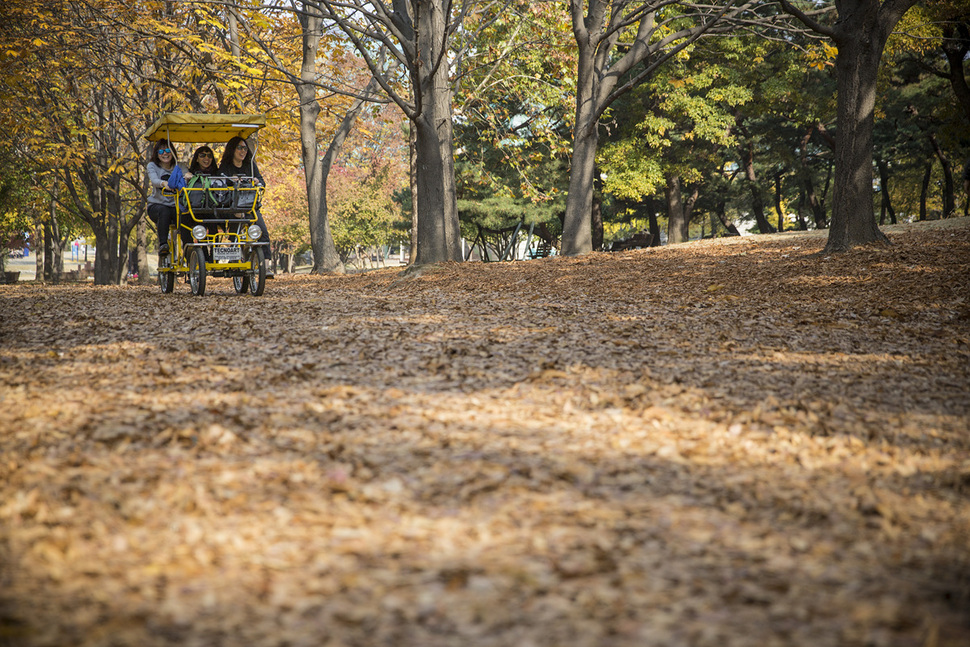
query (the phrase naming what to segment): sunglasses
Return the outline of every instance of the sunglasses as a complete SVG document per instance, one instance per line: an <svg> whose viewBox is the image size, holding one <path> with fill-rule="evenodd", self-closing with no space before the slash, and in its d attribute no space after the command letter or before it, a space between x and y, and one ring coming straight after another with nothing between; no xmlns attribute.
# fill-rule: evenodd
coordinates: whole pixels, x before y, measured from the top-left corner
<svg viewBox="0 0 970 647"><path fill-rule="evenodd" d="M211 158L213 157L213 153L209 152L204 152L204 151L199 153L199 157L202 158Z"/></svg>
<svg viewBox="0 0 970 647"><path fill-rule="evenodd" d="M248 150L248 146L244 143L240 143L242 144L237 145L237 150Z"/></svg>
<svg viewBox="0 0 970 647"><path fill-rule="evenodd" d="M173 151L169 148L162 148L158 150L158 154L167 154L172 152Z"/></svg>

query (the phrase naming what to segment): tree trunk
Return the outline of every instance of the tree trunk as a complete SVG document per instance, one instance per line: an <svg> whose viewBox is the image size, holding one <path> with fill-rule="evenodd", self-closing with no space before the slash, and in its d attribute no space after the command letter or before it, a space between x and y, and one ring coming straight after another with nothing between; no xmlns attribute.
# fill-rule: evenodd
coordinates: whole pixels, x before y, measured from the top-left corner
<svg viewBox="0 0 970 647"><path fill-rule="evenodd" d="M727 218L726 211L726 201L723 199L719 199L716 204L715 211L715 215L730 236L739 236L741 235L734 223Z"/></svg>
<svg viewBox="0 0 970 647"><path fill-rule="evenodd" d="M148 258L147 229L146 216L139 219L136 231L136 245L138 260L138 279L137 283L143 285L151 283L150 272L150 268Z"/></svg>
<svg viewBox="0 0 970 647"><path fill-rule="evenodd" d="M94 285L109 285L112 283L111 279L114 273L112 266L112 255L111 251L114 247L114 242L110 240L107 227L94 228L96 251L94 265Z"/></svg>
<svg viewBox="0 0 970 647"><path fill-rule="evenodd" d="M418 17L417 50L423 54L414 71L417 77L415 81L420 107L412 122L416 132L418 204L417 251L413 265L419 265L462 260L460 232L454 171L452 100L446 53L440 49L447 42L446 35L447 16L441 0L434 0L422 4Z"/></svg>
<svg viewBox="0 0 970 647"><path fill-rule="evenodd" d="M924 173L921 185L920 200L919 221L923 221L927 220L927 204L930 180L931 180L932 168L932 163L927 163Z"/></svg>
<svg viewBox="0 0 970 647"><path fill-rule="evenodd" d="M845 0L839 9L840 25L836 30L834 39L838 48L835 64L837 87L837 132L835 152L836 171L833 192L832 221L824 253L844 251L854 246L889 241L877 227L873 207L873 131L877 74L883 50L890 32L913 0L898 2L887 0L882 8L877 0Z"/></svg>
<svg viewBox="0 0 970 647"><path fill-rule="evenodd" d="M828 225L824 205L824 201L820 201L815 192L812 169L807 160L807 147L813 132L817 129L823 138L828 139L824 130L814 125L802 138L800 148L800 157L801 167L799 171L799 181L802 188L801 196L810 208L816 229L825 229ZM834 146L834 141L830 142Z"/></svg>
<svg viewBox="0 0 970 647"><path fill-rule="evenodd" d="M598 132L595 106L596 80L593 57L589 43L580 43L578 67L577 95L573 133L573 146L570 160L569 181L562 238L562 254L569 256L585 254L592 250L592 235L590 219L594 188L595 158L598 145Z"/></svg>
<svg viewBox="0 0 970 647"><path fill-rule="evenodd" d="M781 173L776 173L774 180L774 205L778 220L778 224L777 231L781 232L785 231L784 225L785 219L782 207L782 178Z"/></svg>
<svg viewBox="0 0 970 647"><path fill-rule="evenodd" d="M749 141L741 148L742 163L751 196L751 204L753 213L760 233L775 233L775 229L768 220L765 214L763 194L755 173L753 158L753 146Z"/></svg>
<svg viewBox="0 0 970 647"><path fill-rule="evenodd" d="M844 251L856 245L889 241L876 225L872 199L873 131L877 74L884 47L894 27L917 0L843 0L835 4L839 16L832 26L822 25L786 0L781 0L782 7L815 31L831 38L837 47L835 66L837 90L837 135L835 145L835 183L833 193L832 219L828 240L823 253Z"/></svg>
<svg viewBox="0 0 970 647"><path fill-rule="evenodd" d="M806 220L804 216L804 210L806 201L804 189L800 189L799 194L796 211L797 217L798 227L800 231L805 231L808 229Z"/></svg>
<svg viewBox="0 0 970 647"><path fill-rule="evenodd" d="M944 184L942 198L943 207L942 214L942 218L949 218L955 215L956 205L954 191L954 184L952 168L948 158L940 146L934 134L930 134L929 138L934 151L941 164L944 178Z"/></svg>
<svg viewBox="0 0 970 647"><path fill-rule="evenodd" d="M42 223L35 226L33 238L34 242L35 264L35 280L39 282L43 281L44 262L46 255L44 232Z"/></svg>
<svg viewBox="0 0 970 647"><path fill-rule="evenodd" d="M409 129L409 182L411 190L411 203L412 213L410 233L409 264L413 264L414 260L417 255L417 247L418 233L417 235L419 209L418 205L417 178L416 130L412 125Z"/></svg>
<svg viewBox="0 0 970 647"><path fill-rule="evenodd" d="M883 157L877 155L876 163L880 179L881 209L879 225L884 224L885 217L888 213L892 225L897 223L895 211L891 203L891 198L889 188L889 176L888 165Z"/></svg>
<svg viewBox="0 0 970 647"><path fill-rule="evenodd" d="M952 89L961 107L967 123L970 124L970 89L964 71L964 62L970 49L970 25L965 22L946 23L943 27L944 38L942 48L948 63L948 78Z"/></svg>
<svg viewBox="0 0 970 647"><path fill-rule="evenodd" d="M300 79L295 85L299 100L301 153L305 171L310 235L313 260L312 274L344 273L343 264L336 250L329 223L326 190L329 170L333 160L353 122L348 113L334 137L323 161L319 155L316 130L316 124L320 109L316 96L316 62L322 31L322 17L308 12L300 15L303 51Z"/></svg>
<svg viewBox="0 0 970 647"><path fill-rule="evenodd" d="M656 199L652 196L646 199L645 203L647 211L649 231L651 235L651 247L658 247L662 245L660 230L657 218Z"/></svg>
<svg viewBox="0 0 970 647"><path fill-rule="evenodd" d="M668 221L668 244L677 244L687 242L689 235L689 222L682 198L680 180L679 175L667 175L665 193L667 203Z"/></svg>
<svg viewBox="0 0 970 647"><path fill-rule="evenodd" d="M806 170L802 179L806 200L810 208L816 229L821 230L828 227L828 221L824 204L818 197L815 191L814 183L809 172Z"/></svg>
<svg viewBox="0 0 970 647"><path fill-rule="evenodd" d="M53 252L52 245L53 235L51 223L44 223L44 235L43 239L44 255L44 268L42 273L38 278L42 277L45 282L54 283L58 283L58 278L55 272Z"/></svg>
<svg viewBox="0 0 970 647"><path fill-rule="evenodd" d="M602 210L602 199L598 195L594 195L592 206L591 219L592 245L593 250L602 251L603 245L604 232Z"/></svg>

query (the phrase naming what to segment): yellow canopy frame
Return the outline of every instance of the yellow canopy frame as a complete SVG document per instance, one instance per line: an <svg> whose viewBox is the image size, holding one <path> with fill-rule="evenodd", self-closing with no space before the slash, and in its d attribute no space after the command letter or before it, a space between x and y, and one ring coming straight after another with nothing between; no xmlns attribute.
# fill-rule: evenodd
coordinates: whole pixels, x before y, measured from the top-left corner
<svg viewBox="0 0 970 647"><path fill-rule="evenodd" d="M245 139L266 125L265 115L198 114L194 113L163 113L159 119L145 132L144 137L150 141L165 139L174 143L226 143L233 137L238 136Z"/></svg>

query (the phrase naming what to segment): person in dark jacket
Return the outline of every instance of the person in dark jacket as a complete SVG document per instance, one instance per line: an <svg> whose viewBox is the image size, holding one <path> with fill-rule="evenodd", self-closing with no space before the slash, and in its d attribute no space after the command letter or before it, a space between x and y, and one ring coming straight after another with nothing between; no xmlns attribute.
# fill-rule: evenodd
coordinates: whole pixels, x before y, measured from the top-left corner
<svg viewBox="0 0 970 647"><path fill-rule="evenodd" d="M194 175L204 175L211 176L220 175L221 172L215 162L215 158L213 150L208 145L202 145L194 153L188 171L187 177L191 177Z"/></svg>
<svg viewBox="0 0 970 647"><path fill-rule="evenodd" d="M261 186L265 186L265 182L254 160L253 155L246 140L237 136L228 141L222 156L219 168L220 172L232 181L236 181L242 177L253 177ZM269 238L268 231L262 216L257 207L255 212L256 222L262 231L260 242L268 243L264 250L266 259L270 258Z"/></svg>

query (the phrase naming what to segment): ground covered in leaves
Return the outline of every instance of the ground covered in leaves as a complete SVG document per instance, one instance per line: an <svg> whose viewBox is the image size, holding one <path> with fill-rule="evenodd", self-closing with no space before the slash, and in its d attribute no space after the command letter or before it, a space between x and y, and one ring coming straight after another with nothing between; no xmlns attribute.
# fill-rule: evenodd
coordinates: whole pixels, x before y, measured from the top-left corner
<svg viewBox="0 0 970 647"><path fill-rule="evenodd" d="M889 229L892 245L823 258L824 236L793 234L507 264L452 264L407 278L392 270L342 277L283 276L269 282L264 297L236 296L226 279L212 279L205 298L193 298L183 283L169 296L152 287L0 285L0 644L31 646L639 646L967 646L970 633L970 227L966 221Z"/></svg>

